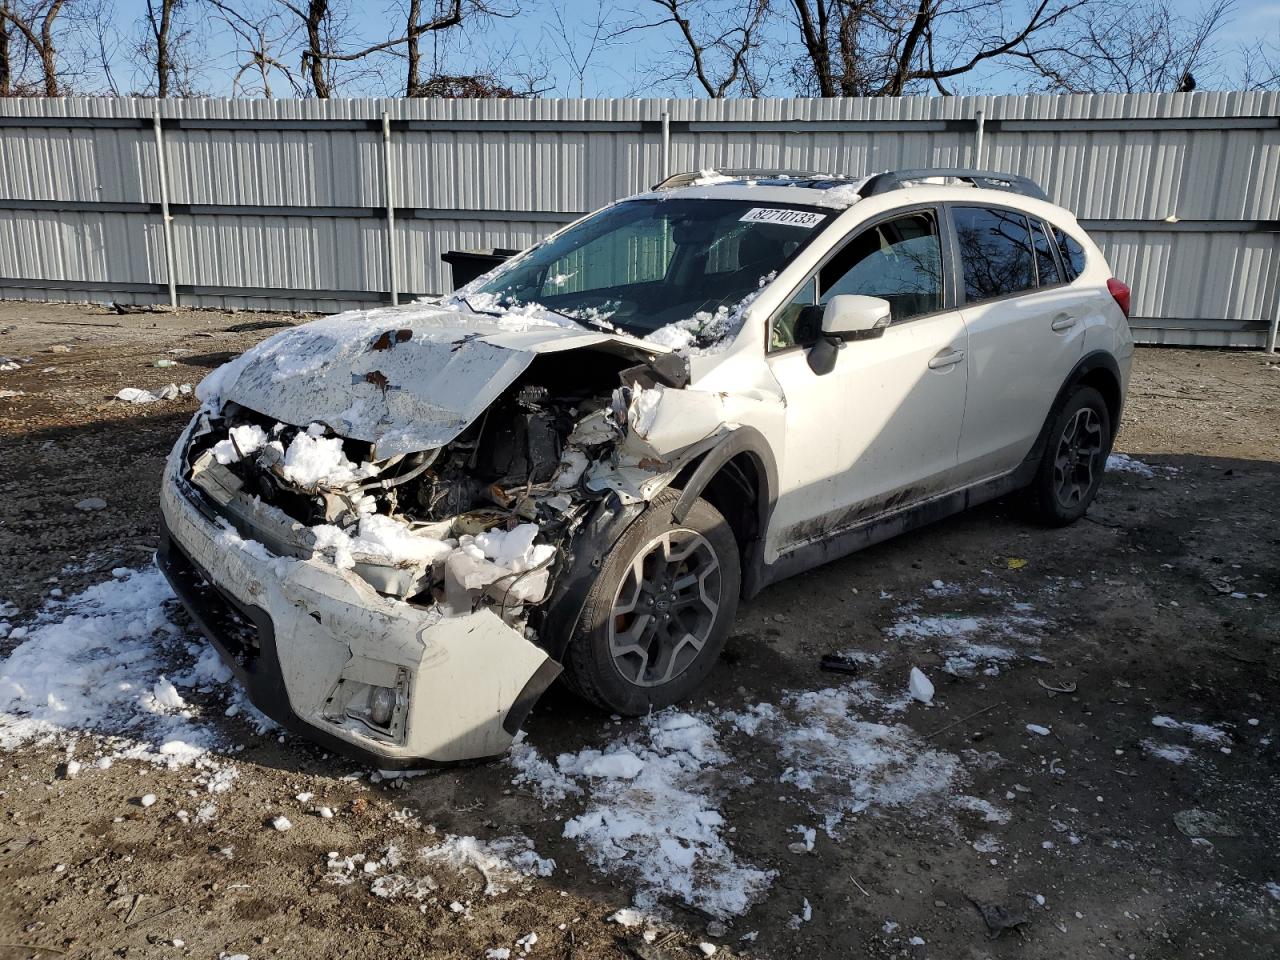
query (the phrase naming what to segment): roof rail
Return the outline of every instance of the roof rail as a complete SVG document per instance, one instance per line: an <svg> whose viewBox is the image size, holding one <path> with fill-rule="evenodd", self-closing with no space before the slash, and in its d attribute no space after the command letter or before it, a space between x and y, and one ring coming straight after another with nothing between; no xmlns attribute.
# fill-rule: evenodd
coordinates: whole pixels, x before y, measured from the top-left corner
<svg viewBox="0 0 1280 960"><path fill-rule="evenodd" d="M653 190L678 188L690 185L705 175L716 175L736 179L762 179L786 177L794 179L825 179L830 176L812 171L759 168L727 168L725 169L709 169L705 171L687 171L674 174L653 186Z"/></svg>
<svg viewBox="0 0 1280 960"><path fill-rule="evenodd" d="M886 172L870 177L858 192L863 198L905 187L911 182L934 178L949 178L967 181L976 187L1006 191L1048 202L1049 198L1040 186L1029 178L1018 175L994 171L964 168L926 168Z"/></svg>

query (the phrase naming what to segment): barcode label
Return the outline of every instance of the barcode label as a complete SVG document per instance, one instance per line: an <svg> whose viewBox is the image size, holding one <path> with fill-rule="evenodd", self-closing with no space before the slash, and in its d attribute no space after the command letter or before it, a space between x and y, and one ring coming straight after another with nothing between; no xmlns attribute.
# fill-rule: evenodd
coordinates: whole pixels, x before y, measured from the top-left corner
<svg viewBox="0 0 1280 960"><path fill-rule="evenodd" d="M740 222L757 222L787 225L810 229L822 222L825 218L824 214L812 211L781 208L753 208L740 218Z"/></svg>

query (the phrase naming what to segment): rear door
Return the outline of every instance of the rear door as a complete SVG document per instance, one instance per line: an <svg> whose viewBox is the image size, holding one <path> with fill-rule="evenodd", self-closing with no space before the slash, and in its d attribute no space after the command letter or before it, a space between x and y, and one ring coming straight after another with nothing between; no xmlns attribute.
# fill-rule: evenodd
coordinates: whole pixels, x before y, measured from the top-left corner
<svg viewBox="0 0 1280 960"><path fill-rule="evenodd" d="M1084 334L1079 293L1067 282L1059 257L1043 222L1018 210L990 205L951 205L949 211L953 230L963 316L968 335L969 380L958 457L958 479L965 484L999 476L1015 468L1030 451L1061 385L1082 355Z"/></svg>
<svg viewBox="0 0 1280 960"><path fill-rule="evenodd" d="M855 230L773 320L769 364L786 397L785 448L778 465L781 491L770 532L771 545L780 550L835 533L867 518L905 506L952 486L965 400L965 329L952 297L945 240L935 207L898 212ZM892 321L881 337L844 343L832 371L819 376L809 367L807 353L817 334L818 308L839 294L863 294L889 300Z"/></svg>

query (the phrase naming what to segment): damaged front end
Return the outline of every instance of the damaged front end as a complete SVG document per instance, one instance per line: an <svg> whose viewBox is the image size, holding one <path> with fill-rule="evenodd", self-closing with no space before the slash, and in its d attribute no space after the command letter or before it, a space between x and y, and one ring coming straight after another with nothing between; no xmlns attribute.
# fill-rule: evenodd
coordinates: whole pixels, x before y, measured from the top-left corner
<svg viewBox="0 0 1280 960"><path fill-rule="evenodd" d="M162 501L166 532L160 558L180 597L265 713L310 737L388 768L491 757L505 751L534 702L561 671L558 663L600 559L630 521L725 425L714 394L693 399L682 360L670 354L637 357L634 350L565 350L526 355L506 384L481 384L495 399L442 444L407 450L412 425L381 421L382 430L335 430L328 421L285 422L248 398L217 397L203 408L171 455ZM358 390L386 393L398 386L361 375ZM386 330L392 348L413 334Z"/></svg>

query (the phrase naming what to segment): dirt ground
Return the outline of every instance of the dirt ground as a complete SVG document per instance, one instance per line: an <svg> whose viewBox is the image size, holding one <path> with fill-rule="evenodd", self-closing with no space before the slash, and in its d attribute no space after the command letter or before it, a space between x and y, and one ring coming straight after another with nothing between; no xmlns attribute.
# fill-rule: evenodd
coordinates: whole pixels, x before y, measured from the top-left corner
<svg viewBox="0 0 1280 960"><path fill-rule="evenodd" d="M722 929L674 897L655 943L606 918L632 901L632 869L600 870L563 831L586 801L573 797L546 807L504 762L383 781L296 738L257 733L239 717L209 716L230 744L238 778L207 824L177 814L202 802L208 771L127 761L66 778L66 741L0 751L0 957L483 957L536 931L530 958L699 958L701 941L717 945L719 957L1259 958L1280 956L1280 762L1276 744L1280 674L1280 366L1261 353L1139 349L1118 449L1152 467L1151 474L1111 472L1086 522L1052 532L1028 526L1008 503L991 504L770 588L744 607L720 665L693 711L740 711L793 694L838 689L856 679L819 670L820 657L840 650L866 653L858 680L896 694L916 664L938 685L934 705L911 703L892 714L916 748L954 759L970 808L847 802L840 825L797 850L791 824L808 823L842 789L838 777L808 795L796 787L775 744L737 729L721 737L734 778L716 794L735 857L776 873L765 897ZM119 315L100 307L0 302L0 351L22 365L1 378L0 439L0 600L16 605L15 626L36 614L53 588L70 595L126 567L145 566L156 543L156 493L166 451L197 405L190 397L138 406L111 399L120 388L190 383L295 316L207 312ZM328 883L326 855L428 844L442 834L529 837L556 872L487 897L475 872L442 872L427 898L373 896L368 883ZM948 673L947 638L920 626L931 618L976 618L978 634L1012 604L1037 615L1035 650L975 674ZM641 734L643 721L613 722L555 688L527 723L528 741L545 758ZM1025 922L993 939L978 904L999 906ZM1217 815L1199 839L1184 834L1188 809ZM332 820L310 815L295 796L305 790L336 811ZM282 812L294 821L288 833L268 826ZM107 501L102 510L77 509L89 497ZM21 641L0 639L0 659Z"/></svg>

